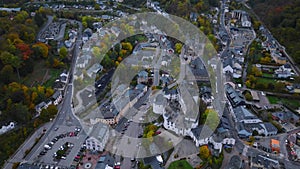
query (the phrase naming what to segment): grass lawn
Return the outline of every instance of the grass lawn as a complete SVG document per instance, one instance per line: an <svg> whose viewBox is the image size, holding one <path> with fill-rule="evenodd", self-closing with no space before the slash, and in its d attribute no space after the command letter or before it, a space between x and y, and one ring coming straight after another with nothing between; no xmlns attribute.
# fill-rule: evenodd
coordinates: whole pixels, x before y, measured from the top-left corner
<svg viewBox="0 0 300 169"><path fill-rule="evenodd" d="M265 84L274 83L272 84L276 83L275 79L264 78L260 77L255 77L257 78L257 82L260 82Z"/></svg>
<svg viewBox="0 0 300 169"><path fill-rule="evenodd" d="M48 73L48 78L46 82L44 84L45 87L52 87L55 81L59 76L62 72L62 70L58 69L50 69Z"/></svg>
<svg viewBox="0 0 300 169"><path fill-rule="evenodd" d="M193 167L185 160L177 160L179 161L175 161L171 163L168 169L193 169Z"/></svg>
<svg viewBox="0 0 300 169"><path fill-rule="evenodd" d="M55 81L59 76L62 71L61 69L57 69L49 68L46 66L46 61L44 60L38 60L39 63L34 64L34 69L32 73L28 75L24 78L23 83L28 86L34 86L39 85L37 84L43 85L46 87L52 87L52 86Z"/></svg>
<svg viewBox="0 0 300 169"><path fill-rule="evenodd" d="M262 76L265 77L273 78L273 74L265 73L263 73Z"/></svg>
<svg viewBox="0 0 300 169"><path fill-rule="evenodd" d="M281 103L286 105L289 106L294 109L298 109L300 106L300 100L292 99L285 98L281 98L274 96L267 96L268 99L271 104L274 104Z"/></svg>

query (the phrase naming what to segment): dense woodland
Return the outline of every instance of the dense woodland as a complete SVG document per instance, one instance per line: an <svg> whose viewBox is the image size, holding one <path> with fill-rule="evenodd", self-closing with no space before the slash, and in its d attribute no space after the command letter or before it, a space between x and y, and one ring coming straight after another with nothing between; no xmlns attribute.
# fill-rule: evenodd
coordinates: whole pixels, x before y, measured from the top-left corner
<svg viewBox="0 0 300 169"><path fill-rule="evenodd" d="M40 28L46 20L46 15L50 13L42 8L36 11L35 16L31 16L30 12L24 11L14 13L0 12L0 97L0 124L1 126L11 121L17 122L17 128L15 131L6 133L0 136L0 165L2 165L5 159L15 151L18 147L27 137L36 128L47 121L55 115L57 111L56 106L51 106L46 110L42 112L40 118L34 118L36 114L35 110L35 106L42 101L43 101L52 96L53 92L54 92L51 85L47 85L42 81L36 81L36 75L41 71L40 67L51 70L65 68L64 59L57 53L56 43L50 42L47 44L39 42L36 42L36 37Z"/></svg>
<svg viewBox="0 0 300 169"><path fill-rule="evenodd" d="M248 2L253 8L255 12L271 31L276 39L283 45L286 47L287 51L294 59L300 65L300 47L299 49L300 43L300 0L253 0Z"/></svg>

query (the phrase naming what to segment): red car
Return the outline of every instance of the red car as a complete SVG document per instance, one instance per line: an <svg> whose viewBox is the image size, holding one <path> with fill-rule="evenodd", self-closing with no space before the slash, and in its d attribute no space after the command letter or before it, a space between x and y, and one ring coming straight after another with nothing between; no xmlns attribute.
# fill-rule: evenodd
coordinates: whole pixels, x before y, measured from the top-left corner
<svg viewBox="0 0 300 169"><path fill-rule="evenodd" d="M161 132L162 131L157 131L156 130L155 135L159 135Z"/></svg>

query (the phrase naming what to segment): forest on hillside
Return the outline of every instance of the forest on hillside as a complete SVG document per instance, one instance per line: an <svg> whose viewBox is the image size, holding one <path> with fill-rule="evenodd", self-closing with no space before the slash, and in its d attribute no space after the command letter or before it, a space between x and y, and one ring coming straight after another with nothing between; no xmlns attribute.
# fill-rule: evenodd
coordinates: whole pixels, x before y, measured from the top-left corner
<svg viewBox="0 0 300 169"><path fill-rule="evenodd" d="M300 0L250 0L249 3L259 17L263 22L270 30L274 36L282 45L286 47L287 51L294 59L300 65L300 47L299 49L300 43Z"/></svg>

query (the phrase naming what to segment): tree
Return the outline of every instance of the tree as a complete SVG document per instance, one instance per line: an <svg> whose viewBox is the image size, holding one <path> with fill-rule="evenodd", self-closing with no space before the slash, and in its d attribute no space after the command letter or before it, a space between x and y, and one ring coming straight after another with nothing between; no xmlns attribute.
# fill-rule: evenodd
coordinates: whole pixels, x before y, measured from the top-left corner
<svg viewBox="0 0 300 169"><path fill-rule="evenodd" d="M22 43L18 44L16 44L16 46L21 52L23 56L23 60L28 60L30 56L33 52L30 48L28 44Z"/></svg>
<svg viewBox="0 0 300 169"><path fill-rule="evenodd" d="M202 146L199 148L200 158L205 161L210 157L210 151L207 145L203 145L205 146Z"/></svg>
<svg viewBox="0 0 300 169"><path fill-rule="evenodd" d="M12 117L14 117L14 121L15 120L20 123L24 123L28 121L31 118L29 113L28 110L27 106L26 106L21 103L15 103L14 105L13 103L11 109L8 110Z"/></svg>
<svg viewBox="0 0 300 169"><path fill-rule="evenodd" d="M95 10L100 10L100 5L99 4L95 4L94 7Z"/></svg>
<svg viewBox="0 0 300 169"><path fill-rule="evenodd" d="M175 46L175 52L179 54L181 53L182 45L183 47L182 43L176 43Z"/></svg>
<svg viewBox="0 0 300 169"><path fill-rule="evenodd" d="M25 11L23 10L19 12L18 13L14 18L14 20L18 23L24 23L25 21L29 16L29 14Z"/></svg>
<svg viewBox="0 0 300 169"><path fill-rule="evenodd" d="M35 55L39 57L46 58L48 57L48 50L49 50L47 45L44 43L39 42L39 43L34 44L32 47L33 50Z"/></svg>
<svg viewBox="0 0 300 169"><path fill-rule="evenodd" d="M255 130L252 132L252 136L257 136L259 134L257 130Z"/></svg>
<svg viewBox="0 0 300 169"><path fill-rule="evenodd" d="M14 71L13 73L13 67L10 65L5 65L2 69L0 73L0 78L2 83L3 82L5 84L7 84L11 82L13 78L14 74L13 75Z"/></svg>
<svg viewBox="0 0 300 169"><path fill-rule="evenodd" d="M131 53L133 48L132 44L129 42L125 42L121 43L123 49L127 50L129 54L130 53Z"/></svg>
<svg viewBox="0 0 300 169"><path fill-rule="evenodd" d="M101 63L101 66L102 64L104 68L108 69L113 67L114 63L107 54L106 54L103 59Z"/></svg>
<svg viewBox="0 0 300 169"><path fill-rule="evenodd" d="M0 58L3 64L8 65L8 64L15 68L17 70L18 78L20 79L19 69L21 66L22 62L19 57L15 56L10 53L6 51L4 52L0 55Z"/></svg>
<svg viewBox="0 0 300 169"><path fill-rule="evenodd" d="M59 50L59 55L61 59L67 58L66 57L68 53L68 52L67 48L63 46L63 48L62 46Z"/></svg>
<svg viewBox="0 0 300 169"><path fill-rule="evenodd" d="M252 95L248 92L245 94L245 99L248 101L252 101L253 99Z"/></svg>
<svg viewBox="0 0 300 169"><path fill-rule="evenodd" d="M251 81L249 80L248 79L245 83L245 84L247 88L251 88Z"/></svg>
<svg viewBox="0 0 300 169"><path fill-rule="evenodd" d="M262 76L262 71L257 68L256 66L252 66L251 73L255 76Z"/></svg>

